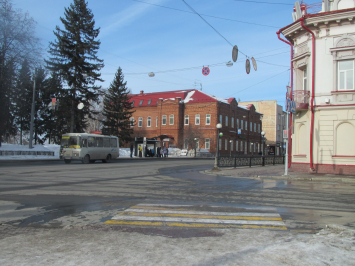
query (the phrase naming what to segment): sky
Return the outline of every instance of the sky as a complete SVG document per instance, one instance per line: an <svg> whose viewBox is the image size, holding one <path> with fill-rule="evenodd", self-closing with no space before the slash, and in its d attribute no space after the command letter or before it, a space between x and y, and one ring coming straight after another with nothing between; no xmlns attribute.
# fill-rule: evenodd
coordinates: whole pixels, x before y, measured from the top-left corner
<svg viewBox="0 0 355 266"><path fill-rule="evenodd" d="M104 80L101 84L102 88L108 88L113 79L118 67L122 68L127 86L132 93L169 91L174 90L199 89L208 94L227 99L231 97L244 101L276 100L284 107L286 87L290 82L290 46L278 40L276 32L281 28L292 23L293 0L133 0L88 0L88 7L94 15L95 27L101 29L98 38L101 42L98 57L104 60L105 67L100 71ZM42 45L44 58L48 57L48 42L56 40L53 32L56 26L64 28L59 18L64 16L64 9L72 4L74 0L12 0L14 7L28 13L36 22L36 34ZM238 45L239 53L238 58L231 68L225 64L232 59L232 50L234 45ZM251 66L250 74L246 74L245 63L254 56L257 63L257 71ZM202 67L209 67L211 73L205 77L202 73ZM319 0L307 0L307 4L322 2ZM147 75L151 72L155 73L154 78ZM198 13L193 13L190 7Z"/></svg>

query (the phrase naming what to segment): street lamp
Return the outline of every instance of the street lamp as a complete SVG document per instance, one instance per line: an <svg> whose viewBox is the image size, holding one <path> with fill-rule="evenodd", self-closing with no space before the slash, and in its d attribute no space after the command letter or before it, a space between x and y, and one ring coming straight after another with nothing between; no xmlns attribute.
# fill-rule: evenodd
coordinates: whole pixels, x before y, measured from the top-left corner
<svg viewBox="0 0 355 266"><path fill-rule="evenodd" d="M229 143L230 141L230 157L231 157L232 143L234 141L230 140Z"/></svg>
<svg viewBox="0 0 355 266"><path fill-rule="evenodd" d="M196 157L196 143L198 139L199 138L194 138L195 146L195 159Z"/></svg>
<svg viewBox="0 0 355 266"><path fill-rule="evenodd" d="M219 139L220 129L222 128L222 124L220 123L219 122L216 126L217 130L217 142L216 149L217 147L216 152L215 161L214 168L211 170L219 170L218 163L218 157L219 143Z"/></svg>
<svg viewBox="0 0 355 266"><path fill-rule="evenodd" d="M262 156L264 156L264 147L265 137L264 137L266 133L264 132L266 131L262 131L261 133L262 137Z"/></svg>
<svg viewBox="0 0 355 266"><path fill-rule="evenodd" d="M253 142L249 143L251 144L250 149L251 147L252 157L253 155L253 147L254 143Z"/></svg>

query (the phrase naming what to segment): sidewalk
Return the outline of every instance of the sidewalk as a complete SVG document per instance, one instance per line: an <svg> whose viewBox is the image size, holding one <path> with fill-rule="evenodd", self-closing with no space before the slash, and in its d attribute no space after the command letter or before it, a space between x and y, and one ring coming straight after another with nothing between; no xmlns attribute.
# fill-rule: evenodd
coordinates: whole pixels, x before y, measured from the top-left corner
<svg viewBox="0 0 355 266"><path fill-rule="evenodd" d="M319 181L327 181L349 183L355 183L355 175L346 175L324 174L315 174L295 172L291 172L289 171L287 176L285 176L285 165L268 165L266 166L240 167L234 168L220 167L220 171L214 171L208 170L201 172L209 175L214 175L236 177L242 178L257 179L275 179L296 180Z"/></svg>

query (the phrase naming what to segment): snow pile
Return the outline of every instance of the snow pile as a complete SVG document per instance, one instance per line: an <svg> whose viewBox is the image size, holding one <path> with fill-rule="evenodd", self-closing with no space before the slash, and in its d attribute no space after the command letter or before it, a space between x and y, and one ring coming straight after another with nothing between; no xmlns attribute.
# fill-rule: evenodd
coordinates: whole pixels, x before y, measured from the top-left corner
<svg viewBox="0 0 355 266"><path fill-rule="evenodd" d="M130 157L130 148L120 148L119 151L119 157ZM134 153L134 148L133 150L133 155Z"/></svg>
<svg viewBox="0 0 355 266"><path fill-rule="evenodd" d="M34 145L31 150L28 145L18 145L2 143L2 145L0 148L0 160L21 160L26 159L30 160L34 159L59 159L60 146L54 144L38 145Z"/></svg>

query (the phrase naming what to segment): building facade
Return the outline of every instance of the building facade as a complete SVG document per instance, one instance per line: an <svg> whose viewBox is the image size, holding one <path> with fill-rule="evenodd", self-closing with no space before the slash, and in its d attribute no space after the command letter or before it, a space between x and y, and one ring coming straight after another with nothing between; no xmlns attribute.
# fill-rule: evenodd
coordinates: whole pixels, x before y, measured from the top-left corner
<svg viewBox="0 0 355 266"><path fill-rule="evenodd" d="M261 150L261 135L262 127L261 114L255 111L254 105L240 106L234 98L226 100L207 94L197 90L184 90L182 91L172 91L153 93L149 93L131 94L131 102L135 111L131 119L134 130L134 137L137 139L145 138L151 140L155 139L159 142L157 146L166 147L174 147L182 149L194 149L196 144L196 149L205 149L214 154L216 153L217 141L217 123L221 123L223 128L219 131L224 135L220 137L219 146L219 152L232 155L241 154L258 154Z"/></svg>
<svg viewBox="0 0 355 266"><path fill-rule="evenodd" d="M276 152L276 155L283 155L285 150L283 145L285 145L282 134L282 130L286 128L286 112L284 112L282 106L277 104L277 100L270 100L266 101L259 101L239 102L240 105L247 105L251 104L255 106L256 111L263 114L262 125L263 123L263 130L265 133L266 142L265 140L267 150L265 151L268 153Z"/></svg>
<svg viewBox="0 0 355 266"><path fill-rule="evenodd" d="M293 98L296 102L296 111L292 126L292 157L291 168L297 171L308 171L320 173L351 174L355 173L355 89L354 85L355 69L354 65L355 55L355 27L354 23L355 11L355 2L351 0L323 0L323 6L322 11L316 14L307 14L307 6L303 5L296 7L293 23L281 29L278 33L280 39L280 32L284 35L294 53L292 57L293 73Z"/></svg>

